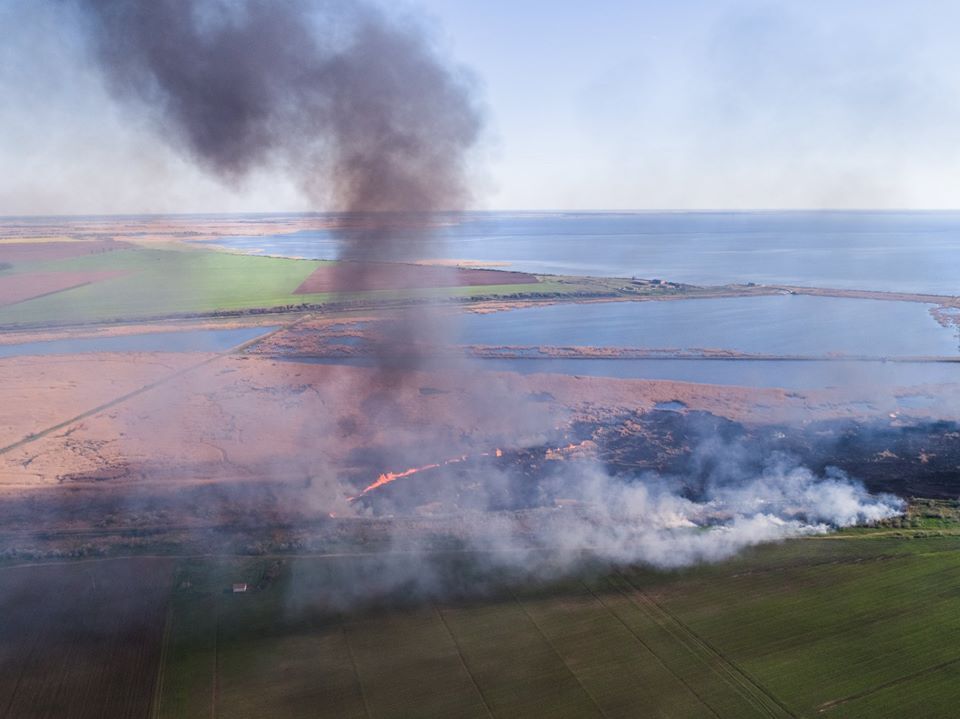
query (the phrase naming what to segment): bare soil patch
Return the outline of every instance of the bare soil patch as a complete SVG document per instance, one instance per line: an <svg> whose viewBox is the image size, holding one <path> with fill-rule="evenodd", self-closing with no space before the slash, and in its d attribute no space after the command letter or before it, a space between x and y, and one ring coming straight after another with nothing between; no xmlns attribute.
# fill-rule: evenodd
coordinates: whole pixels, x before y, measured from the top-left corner
<svg viewBox="0 0 960 719"><path fill-rule="evenodd" d="M56 356L28 356L0 359L0 447L13 443L30 434L40 432L206 358L207 356L168 353ZM29 472L32 454L22 460L27 463L23 469ZM69 434L60 439L69 440Z"/></svg>
<svg viewBox="0 0 960 719"><path fill-rule="evenodd" d="M523 284L534 284L538 281L535 276L527 273L486 269L453 268L440 266L397 263L341 262L320 267L313 273L296 289L295 294L308 294L353 291L389 290L445 287Z"/></svg>
<svg viewBox="0 0 960 719"><path fill-rule="evenodd" d="M73 272L50 272L30 273L0 277L0 306L14 304L38 297L125 275L128 272L115 270L103 270L101 271Z"/></svg>

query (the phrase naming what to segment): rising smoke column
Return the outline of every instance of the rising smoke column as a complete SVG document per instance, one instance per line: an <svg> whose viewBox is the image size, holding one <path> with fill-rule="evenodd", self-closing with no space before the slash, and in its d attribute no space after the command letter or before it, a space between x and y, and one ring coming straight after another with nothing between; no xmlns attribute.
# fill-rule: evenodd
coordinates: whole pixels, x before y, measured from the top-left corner
<svg viewBox="0 0 960 719"><path fill-rule="evenodd" d="M482 125L465 73L445 63L417 25L391 16L364 0L73 0L82 12L97 61L114 96L146 113L160 137L227 182L236 183L259 167L284 170L320 208L358 215L342 236L340 258L355 260L391 260L405 254L393 229L398 223L407 226L404 243L429 226L432 213L461 209L468 198L466 162Z"/></svg>
<svg viewBox="0 0 960 719"><path fill-rule="evenodd" d="M160 139L224 182L234 185L261 168L286 174L319 210L342 212L338 256L343 261L335 271L336 289L344 294L364 288L370 275L384 272L380 262L424 257L439 214L462 210L469 198L468 161L483 126L469 75L444 59L418 23L366 0L65 0L79 10L92 57L113 97L148 122ZM426 366L430 346L447 343L449 329L422 306L394 313L374 345L377 373L369 382L375 390L363 413L387 424L397 424L406 388L419 401L414 370ZM411 446L439 443L447 428L425 424L411 429ZM371 387L338 387L343 396L364 395Z"/></svg>
<svg viewBox="0 0 960 719"><path fill-rule="evenodd" d="M363 286L366 262L418 257L417 238L426 239L438 213L461 209L468 199L467 162L481 130L480 117L465 75L443 62L418 26L396 19L363 0L68 0L81 9L94 53L114 96L145 115L163 139L227 182L236 183L259 168L284 170L320 208L346 213L339 255L356 270L342 275L342 292ZM774 468L756 476L738 469L733 487L724 486L697 502L657 483L608 476L602 467L577 468L565 496L585 507L577 512L548 512L537 527L520 531L514 517L468 517L463 529L467 546L481 550L492 566L532 563L533 551L546 546L565 558L586 554L608 561L674 567L724 558L749 545L890 516L903 508L893 497L871 498L860 485L833 477L821 479L800 468ZM415 557L398 567L395 555L385 555L371 574L382 592L415 580L422 585L433 583L427 564ZM391 336L419 340L429 318L416 311L397 316ZM447 449L432 435L442 427L398 427L444 456ZM517 414L524 404L517 396L499 403L489 388L479 388L498 412ZM382 369L393 370L392 342L386 342L378 358ZM389 410L393 387L386 383L377 408ZM401 384L411 366L401 362L398 372L382 372ZM497 478L485 475L481 480L493 494ZM413 368L423 368L423 358L413 352ZM429 590L445 589L439 579ZM357 586L371 594L367 580Z"/></svg>

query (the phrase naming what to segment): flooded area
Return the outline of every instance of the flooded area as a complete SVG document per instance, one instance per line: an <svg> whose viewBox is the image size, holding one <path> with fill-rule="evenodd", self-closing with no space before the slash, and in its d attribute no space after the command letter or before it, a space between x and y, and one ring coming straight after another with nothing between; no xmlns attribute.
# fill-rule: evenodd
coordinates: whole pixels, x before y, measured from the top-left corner
<svg viewBox="0 0 960 719"><path fill-rule="evenodd" d="M831 354L878 357L958 356L958 344L954 329L942 327L929 313L929 304L795 295L772 296L651 302L612 302L550 305L495 313L466 315L461 322L461 339L464 344L503 345L592 346L687 350L694 349L721 349L754 354L819 356Z"/></svg>
<svg viewBox="0 0 960 719"><path fill-rule="evenodd" d="M272 331L277 327L247 327L249 328L209 329L143 333L123 335L69 338L4 345L0 345L0 358L23 356L63 355L102 352L221 352L245 343Z"/></svg>
<svg viewBox="0 0 960 719"><path fill-rule="evenodd" d="M824 360L724 360L702 359L564 359L471 359L478 371L516 372L522 374L540 373L632 379L664 380L733 386L793 389L819 389L832 387L869 388L892 392L893 388L932 384L960 384L960 362L899 362ZM369 357L277 357L285 361L314 364L360 366L376 366L376 360ZM432 366L443 369L441 361Z"/></svg>
<svg viewBox="0 0 960 719"><path fill-rule="evenodd" d="M652 379L739 386L793 389L817 389L831 387L864 387L889 388L928 384L960 383L960 363L862 362L858 361L672 360L636 360L596 359L508 360L481 360L485 369L526 373L545 373L637 379Z"/></svg>

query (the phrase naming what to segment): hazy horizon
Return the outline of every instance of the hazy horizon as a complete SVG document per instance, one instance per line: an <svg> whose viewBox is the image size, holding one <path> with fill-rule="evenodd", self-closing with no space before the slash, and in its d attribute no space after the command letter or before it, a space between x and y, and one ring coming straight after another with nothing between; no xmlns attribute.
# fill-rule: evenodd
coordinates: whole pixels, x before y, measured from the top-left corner
<svg viewBox="0 0 960 719"><path fill-rule="evenodd" d="M472 163L473 209L571 211L870 209L887 210L960 209L953 185L960 154L960 81L951 70L960 60L950 29L960 17L960 7L935 0L904 7L853 0L799 4L753 0L687 0L673 4L604 2L591 9L534 1L520 7L500 1L476 5L440 0L422 0L388 8L424 28L436 49L473 83L488 126ZM70 2L55 4L0 0L0 84L6 100L0 112L0 216L164 214L318 211L284 175L282 166L259 170L232 187L223 184L157 138L154 128L113 101L89 58L81 21Z"/></svg>

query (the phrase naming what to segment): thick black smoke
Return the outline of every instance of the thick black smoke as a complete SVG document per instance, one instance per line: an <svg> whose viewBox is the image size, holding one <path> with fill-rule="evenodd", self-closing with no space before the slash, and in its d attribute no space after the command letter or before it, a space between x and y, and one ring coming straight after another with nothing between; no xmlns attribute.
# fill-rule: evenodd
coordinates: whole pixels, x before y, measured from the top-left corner
<svg viewBox="0 0 960 719"><path fill-rule="evenodd" d="M468 77L443 61L421 28L361 0L76 0L84 15L95 55L116 98L132 102L151 118L161 138L187 153L204 168L233 184L257 168L278 168L288 173L320 209L362 214L345 234L340 257L352 259L391 259L399 254L392 229L397 225L427 224L431 213L462 208L469 194L465 177L467 153L476 142L481 124Z"/></svg>

